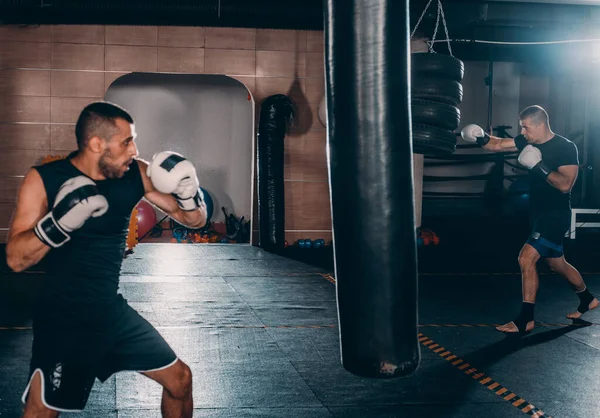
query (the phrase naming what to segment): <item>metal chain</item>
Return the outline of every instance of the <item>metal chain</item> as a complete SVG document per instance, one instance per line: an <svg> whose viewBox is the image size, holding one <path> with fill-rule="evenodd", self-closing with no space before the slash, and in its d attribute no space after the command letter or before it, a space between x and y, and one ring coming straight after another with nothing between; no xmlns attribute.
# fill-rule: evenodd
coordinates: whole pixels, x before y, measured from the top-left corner
<svg viewBox="0 0 600 418"><path fill-rule="evenodd" d="M410 36L411 40L413 36L421 22L427 11L429 7L433 0L429 0L416 24L416 25L411 34L411 38Z"/></svg>
<svg viewBox="0 0 600 418"><path fill-rule="evenodd" d="M430 53L434 53L433 46L435 42L436 37L439 24L440 16L440 9L441 5L440 0L438 0L438 7L437 14L436 23L433 35L431 40L429 44Z"/></svg>
<svg viewBox="0 0 600 418"><path fill-rule="evenodd" d="M445 17L441 2L441 0L438 0L438 9L440 14L441 14L443 26L444 26L448 48L451 57L453 55L451 47L450 39L447 26Z"/></svg>
<svg viewBox="0 0 600 418"><path fill-rule="evenodd" d="M430 53L436 53L433 49L435 42L439 25L440 17L441 17L444 28L447 43L450 56L453 56L448 29L442 5L441 0L437 0L438 5L437 10L436 24L432 38L428 43ZM427 11L433 0L429 0L418 20L411 34L410 39L412 39L417 29L421 23Z"/></svg>

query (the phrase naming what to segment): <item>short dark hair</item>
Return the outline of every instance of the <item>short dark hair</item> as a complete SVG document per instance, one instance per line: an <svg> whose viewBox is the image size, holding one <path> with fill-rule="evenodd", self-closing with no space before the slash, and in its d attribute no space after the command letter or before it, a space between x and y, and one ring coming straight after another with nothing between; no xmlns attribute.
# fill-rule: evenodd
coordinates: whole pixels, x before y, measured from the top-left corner
<svg viewBox="0 0 600 418"><path fill-rule="evenodd" d="M520 112L519 117L520 120L523 120L527 118L531 118L534 123L538 125L541 123L543 123L549 127L549 117L547 113L541 106L537 105L533 105L528 107L527 107Z"/></svg>
<svg viewBox="0 0 600 418"><path fill-rule="evenodd" d="M87 144L90 138L97 136L107 140L117 133L116 119L120 118L132 124L134 123L133 119L127 111L115 104L104 101L90 103L81 112L76 124L75 131L78 149L83 149Z"/></svg>

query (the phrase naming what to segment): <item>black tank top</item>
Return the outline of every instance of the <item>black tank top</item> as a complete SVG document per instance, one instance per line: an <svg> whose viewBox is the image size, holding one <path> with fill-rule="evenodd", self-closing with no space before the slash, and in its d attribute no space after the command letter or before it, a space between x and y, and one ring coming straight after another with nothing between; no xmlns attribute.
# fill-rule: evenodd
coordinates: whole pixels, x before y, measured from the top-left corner
<svg viewBox="0 0 600 418"><path fill-rule="evenodd" d="M76 313L83 307L113 307L119 298L117 294L121 267L124 254L131 212L144 194L144 188L138 164L134 160L123 178L95 181L101 193L106 197L109 207L107 212L100 217L88 219L81 228L70 233L71 239L59 248L53 249L46 255L47 266L41 300L45 313L49 309L58 312ZM46 191L49 210L53 207L58 190L65 181L73 177L85 175L72 164L70 160L76 153L71 153L68 158L33 167L40 173Z"/></svg>

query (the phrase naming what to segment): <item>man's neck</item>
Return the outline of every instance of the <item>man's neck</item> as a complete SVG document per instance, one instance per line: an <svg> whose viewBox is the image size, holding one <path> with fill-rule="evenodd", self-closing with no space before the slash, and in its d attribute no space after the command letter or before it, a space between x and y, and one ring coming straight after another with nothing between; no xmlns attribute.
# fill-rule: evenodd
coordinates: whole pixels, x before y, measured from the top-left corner
<svg viewBox="0 0 600 418"><path fill-rule="evenodd" d="M74 155L70 160L73 165L80 171L89 177L93 180L105 180L106 178L101 172L98 166L98 163L87 154L81 151Z"/></svg>
<svg viewBox="0 0 600 418"><path fill-rule="evenodd" d="M554 132L550 131L548 131L542 140L541 140L535 143L540 144L541 144L545 143L549 141L555 136Z"/></svg>

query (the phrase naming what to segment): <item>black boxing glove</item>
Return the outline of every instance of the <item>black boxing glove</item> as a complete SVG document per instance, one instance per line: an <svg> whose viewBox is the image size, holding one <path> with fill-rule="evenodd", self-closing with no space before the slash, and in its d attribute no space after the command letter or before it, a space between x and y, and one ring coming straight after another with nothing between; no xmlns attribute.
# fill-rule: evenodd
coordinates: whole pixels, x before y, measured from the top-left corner
<svg viewBox="0 0 600 418"><path fill-rule="evenodd" d="M34 232L39 239L50 247L58 248L71 239L69 233L82 227L89 218L102 216L108 209L108 203L106 199L99 191L94 181L84 176L77 176L66 181L60 188L55 199L53 209L36 224Z"/></svg>

